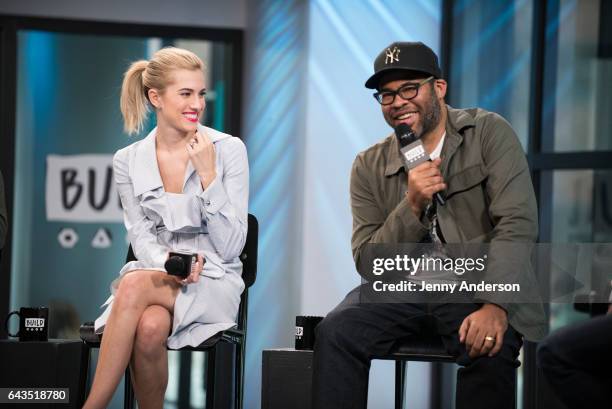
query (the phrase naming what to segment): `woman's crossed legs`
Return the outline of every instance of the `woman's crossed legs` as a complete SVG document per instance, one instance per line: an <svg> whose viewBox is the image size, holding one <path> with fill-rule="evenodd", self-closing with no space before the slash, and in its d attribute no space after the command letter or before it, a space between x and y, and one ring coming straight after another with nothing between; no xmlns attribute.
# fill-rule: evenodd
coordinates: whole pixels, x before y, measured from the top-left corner
<svg viewBox="0 0 612 409"><path fill-rule="evenodd" d="M180 287L179 281L163 272L151 270L138 270L127 273L121 280L113 301L113 306L104 330L97 367L92 387L84 408L105 408L108 404L129 362L130 361L136 395L140 409L162 408L168 373L166 342L171 326L171 319L175 300Z"/></svg>

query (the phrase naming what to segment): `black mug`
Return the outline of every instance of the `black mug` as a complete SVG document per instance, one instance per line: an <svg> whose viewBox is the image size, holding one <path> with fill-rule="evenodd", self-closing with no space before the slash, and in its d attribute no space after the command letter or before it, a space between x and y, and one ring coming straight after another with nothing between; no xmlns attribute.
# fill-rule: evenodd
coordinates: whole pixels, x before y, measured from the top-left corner
<svg viewBox="0 0 612 409"><path fill-rule="evenodd" d="M5 329L9 336L14 337L19 337L19 341L48 341L48 307L23 307L18 311L12 311L7 317L5 323ZM8 324L10 319L13 314L19 315L19 331L15 334L10 333Z"/></svg>
<svg viewBox="0 0 612 409"><path fill-rule="evenodd" d="M315 342L315 328L324 318L320 316L296 316L295 333L295 350L313 350Z"/></svg>

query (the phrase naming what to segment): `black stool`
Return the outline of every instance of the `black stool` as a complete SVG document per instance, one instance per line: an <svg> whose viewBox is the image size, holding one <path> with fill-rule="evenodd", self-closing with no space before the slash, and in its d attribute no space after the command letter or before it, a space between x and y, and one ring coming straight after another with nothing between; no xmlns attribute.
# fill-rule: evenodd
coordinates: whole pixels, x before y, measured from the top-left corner
<svg viewBox="0 0 612 409"><path fill-rule="evenodd" d="M385 356L377 357L374 359L392 360L396 360L395 391L395 409L403 409L404 403L405 387L406 381L405 377L407 361L434 362L443 362L454 363L456 358L448 354L444 345L441 337L437 332L434 322L428 321L419 334L419 337L414 337L408 338L398 341L391 353Z"/></svg>

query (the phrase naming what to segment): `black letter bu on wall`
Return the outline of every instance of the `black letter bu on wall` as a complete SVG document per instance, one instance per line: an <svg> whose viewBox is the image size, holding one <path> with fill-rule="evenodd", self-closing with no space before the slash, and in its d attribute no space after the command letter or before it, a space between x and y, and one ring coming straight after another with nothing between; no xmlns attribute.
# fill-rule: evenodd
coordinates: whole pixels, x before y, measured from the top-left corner
<svg viewBox="0 0 612 409"><path fill-rule="evenodd" d="M87 197L89 205L94 209L98 211L103 210L108 203L112 184L113 171L111 166L107 166L105 170L104 180L101 195L96 195L96 171L92 168L88 168L87 181ZM67 210L71 210L78 204L83 192L83 184L77 180L78 172L75 168L68 168L61 171L62 206ZM101 196L100 200L96 202L96 196Z"/></svg>

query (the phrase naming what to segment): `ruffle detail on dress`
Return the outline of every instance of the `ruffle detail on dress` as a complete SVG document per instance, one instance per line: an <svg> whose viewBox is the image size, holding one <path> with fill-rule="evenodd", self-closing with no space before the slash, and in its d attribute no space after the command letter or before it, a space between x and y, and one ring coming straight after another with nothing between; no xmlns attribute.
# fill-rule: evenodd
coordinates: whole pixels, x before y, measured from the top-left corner
<svg viewBox="0 0 612 409"><path fill-rule="evenodd" d="M144 192L140 200L140 203L149 218L160 220L168 231L176 233L207 233L207 229L205 224L199 197L194 194L185 193L179 194L164 192L161 187L152 191Z"/></svg>

